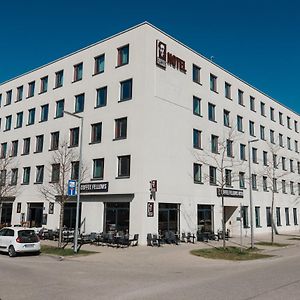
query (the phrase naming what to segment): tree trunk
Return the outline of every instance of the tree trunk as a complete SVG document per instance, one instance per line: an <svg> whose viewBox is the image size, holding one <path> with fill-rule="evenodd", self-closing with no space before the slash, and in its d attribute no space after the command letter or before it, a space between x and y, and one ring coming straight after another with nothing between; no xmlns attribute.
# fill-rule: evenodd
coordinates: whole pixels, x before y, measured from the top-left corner
<svg viewBox="0 0 300 300"><path fill-rule="evenodd" d="M274 225L275 227L274 218L274 191L272 191L272 196L271 211L271 242L273 245L274 241Z"/></svg>
<svg viewBox="0 0 300 300"><path fill-rule="evenodd" d="M222 232L223 246L224 250L226 246L225 233L225 209L224 202L223 187L222 189Z"/></svg>
<svg viewBox="0 0 300 300"><path fill-rule="evenodd" d="M60 211L59 228L59 233L58 248L62 248L63 232L63 228L64 212L64 200L62 200L62 202L60 204Z"/></svg>

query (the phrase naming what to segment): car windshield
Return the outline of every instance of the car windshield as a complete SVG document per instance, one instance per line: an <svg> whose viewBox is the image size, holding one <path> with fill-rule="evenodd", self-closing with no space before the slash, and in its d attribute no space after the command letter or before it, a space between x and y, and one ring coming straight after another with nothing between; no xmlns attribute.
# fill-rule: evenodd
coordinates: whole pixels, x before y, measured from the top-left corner
<svg viewBox="0 0 300 300"><path fill-rule="evenodd" d="M18 231L18 237L23 238L37 237L36 236L36 234L34 230L22 230Z"/></svg>

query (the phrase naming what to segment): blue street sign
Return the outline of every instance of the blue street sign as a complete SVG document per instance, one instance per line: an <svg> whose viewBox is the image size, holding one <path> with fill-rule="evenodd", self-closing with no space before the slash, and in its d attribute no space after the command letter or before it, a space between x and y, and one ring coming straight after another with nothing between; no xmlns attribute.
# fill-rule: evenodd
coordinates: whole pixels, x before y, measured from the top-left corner
<svg viewBox="0 0 300 300"><path fill-rule="evenodd" d="M77 194L77 187L76 189L77 184L76 180L69 180L68 183L68 196L76 196Z"/></svg>

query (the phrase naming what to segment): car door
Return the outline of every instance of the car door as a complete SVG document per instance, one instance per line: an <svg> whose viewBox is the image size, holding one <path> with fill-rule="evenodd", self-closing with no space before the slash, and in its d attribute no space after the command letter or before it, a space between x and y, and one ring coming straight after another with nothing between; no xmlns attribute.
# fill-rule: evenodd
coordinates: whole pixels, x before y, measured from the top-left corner
<svg viewBox="0 0 300 300"><path fill-rule="evenodd" d="M6 249L7 250L10 245L13 244L14 234L14 230L9 228L7 228L6 231L2 237L4 249Z"/></svg>
<svg viewBox="0 0 300 300"><path fill-rule="evenodd" d="M0 250L1 252L4 248L5 250L4 240L4 236L6 233L6 228L4 228L0 230Z"/></svg>

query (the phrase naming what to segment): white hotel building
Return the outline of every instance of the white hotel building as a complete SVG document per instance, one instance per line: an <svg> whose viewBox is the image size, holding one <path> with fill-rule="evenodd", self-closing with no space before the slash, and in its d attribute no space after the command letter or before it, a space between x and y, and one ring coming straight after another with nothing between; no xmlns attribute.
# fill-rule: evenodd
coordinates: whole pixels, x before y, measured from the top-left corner
<svg viewBox="0 0 300 300"><path fill-rule="evenodd" d="M254 232L259 233L271 232L270 212L272 199L271 184L266 169L276 161L276 188L274 210L274 220L278 232L299 230L300 159L299 154L299 115L148 23L144 23L3 83L0 86L0 154L2 158L11 156L6 184L15 185L14 194L1 196L0 223L19 224L26 221L33 226L41 226L54 229L58 227L60 205L54 200L49 202L41 195L39 187L56 179L58 167L50 164L53 152L62 141L67 141L74 151L79 152L80 120L64 113L68 111L83 118L83 160L87 170L81 195L80 216L83 226L81 230L87 233L107 231L113 228L119 230L129 230L130 234L139 233L141 242L145 243L147 233L169 230L180 232L215 231L221 228L222 211L221 197L217 195L217 186L220 176L217 166L221 162L220 143L230 138L229 132L234 132L234 137L226 147L225 159L234 161L234 168L226 170L225 209L226 228L234 235L239 235L240 224L237 219L242 204L244 234L250 234L249 223L248 144L251 148L252 187ZM64 224L68 227L74 227L76 199L66 202ZM150 199L149 184L150 180L157 180L157 191L154 199ZM77 165L74 161L73 172L68 176L74 178ZM87 183L104 183L100 189ZM2 182L6 173L2 170Z"/></svg>

